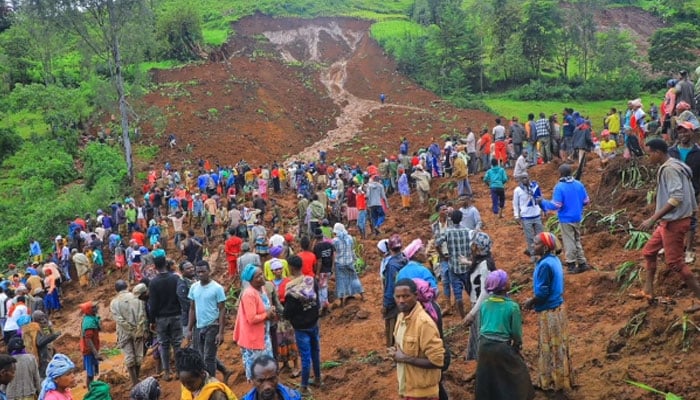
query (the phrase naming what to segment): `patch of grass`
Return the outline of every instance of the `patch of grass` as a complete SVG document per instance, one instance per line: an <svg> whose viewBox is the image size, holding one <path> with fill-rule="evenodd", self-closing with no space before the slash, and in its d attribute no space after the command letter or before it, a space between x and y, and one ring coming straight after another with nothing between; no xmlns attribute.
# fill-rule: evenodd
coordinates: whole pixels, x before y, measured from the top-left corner
<svg viewBox="0 0 700 400"><path fill-rule="evenodd" d="M204 42L206 45L215 46L219 46L225 43L228 38L229 34L229 30L223 29L203 29L202 33Z"/></svg>
<svg viewBox="0 0 700 400"><path fill-rule="evenodd" d="M161 61L154 61L144 62L140 63L138 67L141 72L147 72L154 69L159 70L172 69L182 64L181 62L173 60L163 60Z"/></svg>
<svg viewBox="0 0 700 400"><path fill-rule="evenodd" d="M569 107L590 118L593 125L593 129L598 133L603 129L603 121L606 115L613 106L619 111L626 109L626 103L630 99L591 101L571 101L567 102L563 101L523 101L502 97L497 97L486 97L482 100L498 114L509 119L514 116L518 116L521 122L527 121L527 114L532 113L537 116L539 112L543 112L548 115L554 114L558 114L560 123L562 123L562 112L564 108ZM651 102L659 105L659 98L650 94L645 94L640 97L647 108Z"/></svg>
<svg viewBox="0 0 700 400"><path fill-rule="evenodd" d="M49 132L50 127L45 121L41 113L27 110L22 110L5 114L0 112L0 128L12 128L24 139L28 139L34 136L43 136Z"/></svg>
<svg viewBox="0 0 700 400"><path fill-rule="evenodd" d="M137 146L135 152L135 156L144 161L149 162L155 160L160 150L159 146L152 145L150 146Z"/></svg>

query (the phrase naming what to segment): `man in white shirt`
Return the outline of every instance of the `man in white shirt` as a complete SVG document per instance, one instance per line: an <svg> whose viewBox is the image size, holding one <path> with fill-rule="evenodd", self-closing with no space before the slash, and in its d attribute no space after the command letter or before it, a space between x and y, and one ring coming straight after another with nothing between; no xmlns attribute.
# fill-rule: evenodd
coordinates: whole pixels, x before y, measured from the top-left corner
<svg viewBox="0 0 700 400"><path fill-rule="evenodd" d="M521 178L528 175L527 168L528 170L528 160L527 162L528 150L523 148L521 153L517 159L514 168L513 175L514 179L519 181Z"/></svg>
<svg viewBox="0 0 700 400"><path fill-rule="evenodd" d="M513 204L514 217L516 221L519 221L524 231L528 249L524 252L529 255L533 263L537 261L534 252L534 237L544 230L541 218L542 211L538 203L541 198L541 192L537 182L529 180L527 173L519 178L519 186L514 189Z"/></svg>
<svg viewBox="0 0 700 400"><path fill-rule="evenodd" d="M474 133L471 127L467 128L468 132L466 139L466 150L468 158L468 170L469 174L476 174L477 161L476 142L476 138Z"/></svg>
<svg viewBox="0 0 700 400"><path fill-rule="evenodd" d="M280 247L284 246L285 242L286 242L283 236L279 234L279 228L274 228L273 232L274 234L270 237L269 242L269 244L270 248L280 246Z"/></svg>

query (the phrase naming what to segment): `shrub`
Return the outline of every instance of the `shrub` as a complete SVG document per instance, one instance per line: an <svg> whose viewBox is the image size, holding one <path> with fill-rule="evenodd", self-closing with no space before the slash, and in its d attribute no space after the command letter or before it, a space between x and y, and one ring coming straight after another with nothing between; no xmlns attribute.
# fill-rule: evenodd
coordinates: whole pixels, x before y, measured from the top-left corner
<svg viewBox="0 0 700 400"><path fill-rule="evenodd" d="M112 185L120 186L125 180L126 176L126 163L124 157L118 149L107 145L93 142L86 146L82 154L82 159L84 163L83 175L85 185L87 189L93 189L98 181L104 178L108 178L112 183Z"/></svg>
<svg viewBox="0 0 700 400"><path fill-rule="evenodd" d="M199 58L199 48L203 39L201 22L201 16L198 9L195 4L184 1L179 1L174 4L157 18L156 27L156 37L160 44L162 53L165 58L186 61Z"/></svg>

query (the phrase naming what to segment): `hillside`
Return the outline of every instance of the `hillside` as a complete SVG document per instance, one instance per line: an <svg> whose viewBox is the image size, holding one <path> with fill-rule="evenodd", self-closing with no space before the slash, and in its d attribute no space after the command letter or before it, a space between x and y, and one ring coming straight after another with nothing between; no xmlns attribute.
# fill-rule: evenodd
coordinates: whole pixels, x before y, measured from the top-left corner
<svg viewBox="0 0 700 400"><path fill-rule="evenodd" d="M159 137L147 136L143 139L161 146L154 165L170 162L177 168L205 158L228 165L243 158L254 164L314 156L316 149L327 149L331 160L363 165L397 151L400 136L408 136L413 150L427 145L431 138L463 131L468 126L492 125L493 116L479 111L455 109L395 71L395 65L368 35L366 22L342 18L299 20L254 16L235 23L236 36L225 46L226 61L194 65L175 70L154 72L154 81L161 86L144 100L161 108L170 116L167 131L177 134L178 148L170 150ZM628 298L615 278L615 268L625 260L641 261L639 252L622 249L628 237L600 221L615 210L624 210L617 223L624 227L628 221L636 226L650 211L645 199L650 177L642 190L620 187L621 160L613 164L608 172L600 174L598 160L592 162L583 180L593 200L583 241L587 256L597 270L567 278L566 295L574 363L579 385L570 399L651 399L650 395L624 383L631 379L693 399L700 390L697 374L700 357L694 350L700 343L700 335L691 328L684 335L681 330L682 310L690 304L688 290L682 289L678 277L661 269L657 294L677 298L677 304L652 307ZM383 322L381 318L381 286L376 272L379 261L374 240L363 241L368 269L362 278L367 301L353 301L321 320L321 361L337 361L339 365L324 370L324 388L313 392L313 399L395 399L396 375L383 347ZM510 272L512 280L523 287L514 297L521 302L531 295L531 267L522 252L522 231L508 218L500 220L491 214L489 195L479 175L470 178L487 232L495 239L494 254L498 266ZM463 360L468 335L456 316L448 316L444 323L454 360L445 378L452 399L472 399L475 364ZM419 236L425 242L430 238L429 211L416 206L408 213L399 212L398 198L390 198L390 212L384 234L399 233L406 243ZM229 340L234 316L230 316L225 343L218 353L225 363L235 367L232 388L239 397L249 389L241 370L240 352ZM537 323L534 313L524 312L524 356L533 373L536 367ZM115 398L124 398L129 388L118 356L103 365L108 380L114 384ZM556 163L533 168L532 173L548 198L556 181ZM455 195L441 179L433 183L433 197L451 201ZM65 332L77 322L77 313L64 310L56 322ZM78 337L67 333L56 346L64 351L75 352ZM220 248L211 245L216 274L225 285ZM278 198L288 218L293 218L295 201L291 193ZM163 383L165 399L178 398L178 382ZM105 305L113 295L107 287L96 296ZM67 304L77 304L83 293L69 293ZM386 92L388 104L379 104L378 94ZM114 334L106 333L107 346L113 346ZM153 372L150 356L143 370ZM284 381L293 386L298 381L284 375ZM508 182L507 193L511 193L514 183ZM113 331L113 325L108 321L106 331ZM111 275L110 282L122 273ZM537 399L548 398L540 392Z"/></svg>

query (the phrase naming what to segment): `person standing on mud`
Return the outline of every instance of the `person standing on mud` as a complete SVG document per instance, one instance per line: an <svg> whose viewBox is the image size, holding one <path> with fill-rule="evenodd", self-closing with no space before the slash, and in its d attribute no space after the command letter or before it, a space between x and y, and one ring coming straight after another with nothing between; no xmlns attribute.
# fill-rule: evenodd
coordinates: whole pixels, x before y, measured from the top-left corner
<svg viewBox="0 0 700 400"><path fill-rule="evenodd" d="M560 179L554 189L552 201L544 200L539 204L544 211L557 211L565 255L568 273L573 274L581 273L590 269L587 263L581 241L581 233L580 224L583 218L583 208L591 202L583 184L572 176L572 170L570 164L563 164L559 167Z"/></svg>
<svg viewBox="0 0 700 400"><path fill-rule="evenodd" d="M180 303L177 294L177 289L179 278L175 274L168 270L165 257L155 257L154 260L158 275L150 281L148 297L150 330L156 330L161 347L161 361L165 380L169 382L172 378L170 370L170 352L172 347L174 353L179 349L182 341L183 333L180 319L181 315Z"/></svg>
<svg viewBox="0 0 700 400"><path fill-rule="evenodd" d="M690 229L691 219L697 208L697 203L691 181L692 171L686 164L668 155L668 146L662 139L651 139L646 146L652 163L660 166L657 176L656 212L639 226L643 230L651 229L659 220L660 223L643 249L643 253L646 263L646 278L643 291L631 296L651 302L654 301L653 284L657 267L657 256L660 250L664 249L666 263L671 270L678 272L695 297L700 300L700 284L684 261L684 242L687 233ZM693 303L692 307L684 311L689 313L700 310L700 304Z"/></svg>
<svg viewBox="0 0 700 400"><path fill-rule="evenodd" d="M125 356L124 363L127 367L132 384L133 385L137 384L143 357L144 342L147 331L147 319L146 315L145 304L128 291L127 283L122 280L118 280L115 284L115 289L118 294L110 303L110 310L113 318L116 323L117 337L117 345Z"/></svg>
<svg viewBox="0 0 700 400"><path fill-rule="evenodd" d="M691 122L686 121L684 122L678 122L677 127L678 138L679 142L675 145L669 148L668 155L685 163L692 170L692 184L696 203L700 192L700 146L693 141L694 127ZM694 264L696 258L695 251L695 233L697 229L697 217L694 212L691 217L690 229L686 236L686 243L685 262L688 264Z"/></svg>
<svg viewBox="0 0 700 400"><path fill-rule="evenodd" d="M438 399L440 382L442 374L441 369L445 361L445 350L438 327L433 319L418 301L418 289L416 283L408 278L397 281L394 290L394 296L399 312L395 329L393 333L395 340L396 346L389 349L389 355L396 362L398 379L398 393L401 399Z"/></svg>
<svg viewBox="0 0 700 400"><path fill-rule="evenodd" d="M379 229L385 220L384 206L388 206L388 202L383 185L379 181L380 177L376 176L372 178L367 186L367 205L369 209L371 225L375 236L379 235Z"/></svg>

